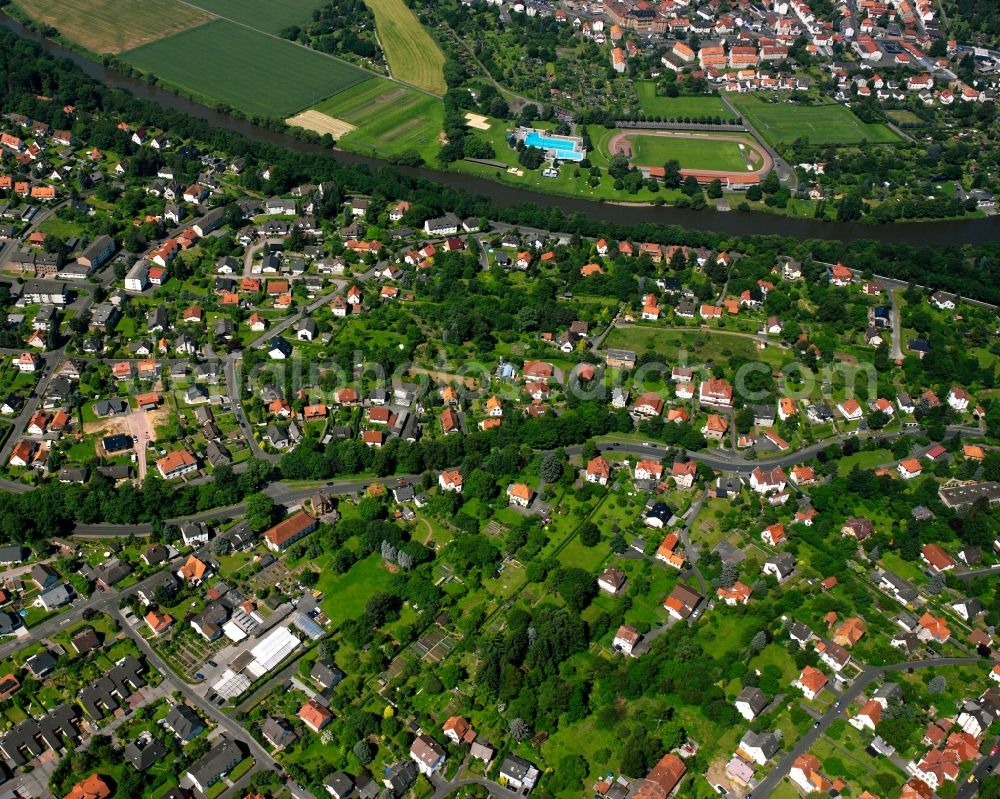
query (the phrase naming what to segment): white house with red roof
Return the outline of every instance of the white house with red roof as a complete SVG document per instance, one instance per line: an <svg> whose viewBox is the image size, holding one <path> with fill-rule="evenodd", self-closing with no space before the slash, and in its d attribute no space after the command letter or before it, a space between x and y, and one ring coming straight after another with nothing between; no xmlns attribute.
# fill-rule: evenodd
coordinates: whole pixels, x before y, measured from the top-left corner
<svg viewBox="0 0 1000 799"><path fill-rule="evenodd" d="M599 454L598 456L590 460L587 465L585 475L587 482L594 483L601 485L607 485L611 471L610 463Z"/></svg>
<svg viewBox="0 0 1000 799"><path fill-rule="evenodd" d="M965 412L973 400L972 398L964 388L957 386L953 386L950 390L946 400L949 406L958 412Z"/></svg>

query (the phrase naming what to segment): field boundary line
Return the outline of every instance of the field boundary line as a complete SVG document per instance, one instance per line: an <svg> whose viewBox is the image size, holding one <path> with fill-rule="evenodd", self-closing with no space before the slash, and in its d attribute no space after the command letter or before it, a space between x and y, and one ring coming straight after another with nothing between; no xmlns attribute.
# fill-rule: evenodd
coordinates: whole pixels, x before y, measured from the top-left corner
<svg viewBox="0 0 1000 799"><path fill-rule="evenodd" d="M365 67L354 64L333 54L325 53L295 41L289 40L271 32L262 30L251 25L221 14L216 14L217 19L221 19L249 30L279 41L284 42L351 67L372 76L394 81L427 95L437 98L439 96L392 76L383 75ZM188 0L176 0L181 4L205 12L204 8ZM334 92L331 97L340 92Z"/></svg>

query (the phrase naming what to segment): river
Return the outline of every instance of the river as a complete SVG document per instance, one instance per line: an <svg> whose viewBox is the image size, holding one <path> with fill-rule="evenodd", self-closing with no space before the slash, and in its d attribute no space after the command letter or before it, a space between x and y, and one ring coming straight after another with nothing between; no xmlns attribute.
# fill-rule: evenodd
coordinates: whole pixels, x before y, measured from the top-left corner
<svg viewBox="0 0 1000 799"><path fill-rule="evenodd" d="M698 211L667 206L645 206L623 205L557 196L506 186L480 177L425 168L392 166L400 172L439 182L478 195L484 195L503 207L529 202L548 207L556 206L568 214L581 214L589 218L623 225L646 223L681 226L688 229L704 230L736 236L753 235L789 236L800 240L823 239L847 242L866 239L889 243L905 243L917 246L940 246L1000 242L1000 216L949 221L936 221L873 225L796 219L760 212L720 212L710 208ZM135 96L205 120L212 125L239 133L251 139L308 152L323 151L345 163L362 164L375 168L389 166L388 162L338 150L334 152L202 105L165 89L115 71L28 30L1 10L0 23L24 37L39 43L44 50L54 56L71 60L88 75L107 85L127 90Z"/></svg>

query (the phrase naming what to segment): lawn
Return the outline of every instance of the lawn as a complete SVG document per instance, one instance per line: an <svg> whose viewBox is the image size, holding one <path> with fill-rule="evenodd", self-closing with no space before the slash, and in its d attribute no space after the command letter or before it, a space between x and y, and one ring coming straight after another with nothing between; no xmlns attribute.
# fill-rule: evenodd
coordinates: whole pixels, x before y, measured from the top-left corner
<svg viewBox="0 0 1000 799"><path fill-rule="evenodd" d="M443 126L444 113L443 104L440 100L383 78L372 78L333 95L313 109L350 124L357 129L339 139L338 144L346 149L364 153L375 151L386 154L399 154L409 150L417 150L428 162L434 159L440 147L438 138Z"/></svg>
<svg viewBox="0 0 1000 799"><path fill-rule="evenodd" d="M145 0L141 4L130 0L62 0L56 4L49 0L18 0L17 5L30 17L53 27L70 40L95 53L107 53L116 54L210 21L212 16L177 0Z"/></svg>
<svg viewBox="0 0 1000 799"><path fill-rule="evenodd" d="M403 0L364 0L375 16L378 37L386 56L391 73L396 78L438 95L443 95L447 87L443 75L444 55L440 48L420 22L415 13Z"/></svg>
<svg viewBox="0 0 1000 799"><path fill-rule="evenodd" d="M723 331L704 331L693 328L689 330L672 330L654 327L635 326L614 328L604 343L606 347L631 350L641 354L651 342L653 350L674 364L680 362L679 352L685 353L690 363L716 362L725 361L734 356L739 356L754 361L761 361L778 367L787 359L777 347L758 352L750 338L728 334Z"/></svg>
<svg viewBox="0 0 1000 799"><path fill-rule="evenodd" d="M630 135L628 139L632 145L634 154L633 163L646 166L660 166L670 160L677 160L682 168L740 172L746 170L746 165L739 142L728 140L713 140L676 136Z"/></svg>
<svg viewBox="0 0 1000 799"><path fill-rule="evenodd" d="M727 118L732 115L717 95L704 96L668 97L657 95L654 81L636 81L635 86L641 110L648 115L672 119L687 117L703 117L707 116Z"/></svg>
<svg viewBox="0 0 1000 799"><path fill-rule="evenodd" d="M606 539L601 541L598 545L591 547L584 546L577 535L560 553L558 558L563 567L577 567L594 573L603 564L610 552L610 547L607 543Z"/></svg>
<svg viewBox="0 0 1000 799"><path fill-rule="evenodd" d="M856 466L863 470L871 469L882 463L887 463L894 459L893 453L886 449L877 449L875 450L858 452L840 459L837 463L838 472L841 477L847 476Z"/></svg>
<svg viewBox="0 0 1000 799"><path fill-rule="evenodd" d="M191 4L202 8L220 17L234 21L262 31L276 34L293 25L301 25L312 19L312 11L322 4L316 0L282 0L278 3L271 0L191 0Z"/></svg>
<svg viewBox="0 0 1000 799"><path fill-rule="evenodd" d="M316 588L324 593L321 605L324 612L336 626L346 619L356 617L361 614L372 594L384 589L391 579L391 573L384 567L382 558L378 553L374 553L367 558L356 563L346 574L338 575L327 569L323 570Z"/></svg>
<svg viewBox="0 0 1000 799"><path fill-rule="evenodd" d="M367 73L345 62L224 20L215 21L124 53L125 60L135 66L196 95L229 104L248 113L283 118L326 97L365 80Z"/></svg>
<svg viewBox="0 0 1000 799"><path fill-rule="evenodd" d="M886 113L889 118L898 125L907 126L921 126L925 124L923 120L917 115L911 111L900 109L888 110Z"/></svg>
<svg viewBox="0 0 1000 799"><path fill-rule="evenodd" d="M878 123L864 123L846 107L835 103L813 106L794 105L786 102L776 103L767 103L752 95L734 95L731 99L733 104L757 131L770 143L792 142L800 138L807 138L811 144L857 144L864 140L873 143L894 143L900 140L886 125Z"/></svg>

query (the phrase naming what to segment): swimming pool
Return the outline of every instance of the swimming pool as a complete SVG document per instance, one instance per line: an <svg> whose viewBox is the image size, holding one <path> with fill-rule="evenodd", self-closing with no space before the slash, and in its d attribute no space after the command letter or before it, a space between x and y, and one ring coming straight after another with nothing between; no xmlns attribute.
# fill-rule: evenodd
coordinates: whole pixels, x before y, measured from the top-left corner
<svg viewBox="0 0 1000 799"><path fill-rule="evenodd" d="M548 151L553 151L558 159L578 161L583 159L584 155L577 147L577 142L570 139L556 138L545 136L537 130L531 130L526 133L524 137L525 146L533 146Z"/></svg>

